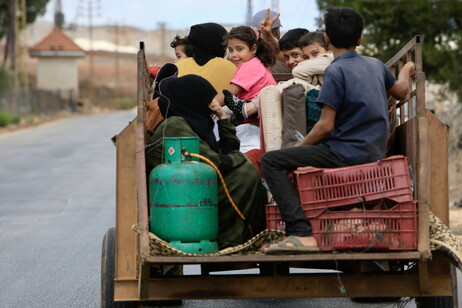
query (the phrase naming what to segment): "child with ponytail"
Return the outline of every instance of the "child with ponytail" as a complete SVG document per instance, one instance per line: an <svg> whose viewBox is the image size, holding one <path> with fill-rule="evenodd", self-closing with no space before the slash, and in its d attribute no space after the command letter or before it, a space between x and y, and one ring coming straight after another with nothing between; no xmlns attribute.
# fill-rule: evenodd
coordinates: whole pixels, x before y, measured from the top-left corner
<svg viewBox="0 0 462 308"><path fill-rule="evenodd" d="M258 32L256 29L246 26L240 26L232 29L225 38L225 42L228 52L228 58L237 68L230 85L228 89L223 91L225 96L224 102L234 113L238 122L243 120L241 112L237 112L233 105L232 95L243 100L251 100L257 97L261 89L269 85L275 85L276 83L271 73L268 68L275 64L276 59L271 48L266 42L259 38Z"/></svg>
<svg viewBox="0 0 462 308"><path fill-rule="evenodd" d="M240 26L232 29L225 38L225 42L228 52L228 58L237 68L234 76L227 90L223 90L224 97L218 98L218 101L227 105L234 113L233 119L236 126L245 123L251 123L258 127L259 120L257 111L258 109L258 96L262 88L271 85L277 85L268 67L272 66L276 61L273 50L266 42L259 38L257 30L247 26ZM253 101L252 107L256 109L252 112L253 116L247 117L246 110L240 100ZM259 136L258 135L258 141L252 142L256 148L260 148L255 143L259 143ZM239 132L245 128L241 126L238 130L238 138Z"/></svg>

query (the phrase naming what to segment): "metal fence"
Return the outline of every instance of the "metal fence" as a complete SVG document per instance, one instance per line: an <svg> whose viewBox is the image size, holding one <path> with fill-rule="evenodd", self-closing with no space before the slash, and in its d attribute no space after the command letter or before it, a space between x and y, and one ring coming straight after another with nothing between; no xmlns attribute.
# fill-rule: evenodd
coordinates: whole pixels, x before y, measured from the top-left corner
<svg viewBox="0 0 462 308"><path fill-rule="evenodd" d="M0 96L0 110L5 110L11 115L19 115L24 116L42 114L54 114L63 111L71 112L76 111L77 101L73 90L61 91L52 91L20 88L14 90L11 92ZM62 97L69 97L69 99L65 99Z"/></svg>

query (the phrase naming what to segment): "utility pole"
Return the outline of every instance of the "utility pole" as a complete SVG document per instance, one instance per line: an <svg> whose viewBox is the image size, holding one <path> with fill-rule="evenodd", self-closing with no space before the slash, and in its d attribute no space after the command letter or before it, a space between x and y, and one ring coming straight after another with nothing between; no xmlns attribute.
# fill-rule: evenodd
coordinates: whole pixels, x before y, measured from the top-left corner
<svg viewBox="0 0 462 308"><path fill-rule="evenodd" d="M86 0L79 0L82 6L79 5L79 10L86 12L88 19L88 25L89 45L88 49L89 65L89 80L91 81L93 77L94 70L93 47L93 19L95 15L99 15L100 6L99 6L100 0L95 0L96 3L94 3L94 0L87 0L86 5L82 3ZM77 12L77 16L84 15L86 13L81 14Z"/></svg>
<svg viewBox="0 0 462 308"><path fill-rule="evenodd" d="M250 0L248 0L247 5L247 25L251 26L253 17L252 6L252 1Z"/></svg>
<svg viewBox="0 0 462 308"><path fill-rule="evenodd" d="M165 62L166 54L166 23L164 22L158 22L159 30L160 28L161 38L161 49L160 54L163 62L164 60Z"/></svg>
<svg viewBox="0 0 462 308"><path fill-rule="evenodd" d="M99 16L100 5L100 0L79 0L78 11L77 9L75 20L75 25L79 17L88 17L88 45L86 49L86 56L88 60L88 66L87 89L87 96L91 101L94 97L94 89L93 85L95 68L94 67L93 29L93 18L97 15Z"/></svg>
<svg viewBox="0 0 462 308"><path fill-rule="evenodd" d="M271 3L271 9L277 12L279 12L279 0L272 0Z"/></svg>
<svg viewBox="0 0 462 308"><path fill-rule="evenodd" d="M90 69L90 81L93 77L94 70L93 53L92 55L93 47L93 28L92 19L93 15L92 6L92 1L90 0L88 0L88 8L89 28L89 49Z"/></svg>
<svg viewBox="0 0 462 308"><path fill-rule="evenodd" d="M115 59L115 86L116 98L119 98L120 81L119 77L120 71L119 50L119 45L120 25L116 21L114 26L115 42L115 55L114 53Z"/></svg>

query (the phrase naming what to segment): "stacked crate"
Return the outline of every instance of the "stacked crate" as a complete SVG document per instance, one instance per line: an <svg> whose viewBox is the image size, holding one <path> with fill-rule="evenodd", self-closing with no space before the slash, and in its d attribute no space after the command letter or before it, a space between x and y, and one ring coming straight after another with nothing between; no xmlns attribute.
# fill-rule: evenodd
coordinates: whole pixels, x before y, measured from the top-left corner
<svg viewBox="0 0 462 308"><path fill-rule="evenodd" d="M348 167L322 169L311 167L298 168L295 172L296 185L302 207L313 228L313 235L322 251L369 250L415 250L417 246L417 203L413 200L412 189L408 166L407 157L396 155L376 162ZM266 206L267 228L284 230L284 223L280 215L279 209L276 204L270 204Z"/></svg>

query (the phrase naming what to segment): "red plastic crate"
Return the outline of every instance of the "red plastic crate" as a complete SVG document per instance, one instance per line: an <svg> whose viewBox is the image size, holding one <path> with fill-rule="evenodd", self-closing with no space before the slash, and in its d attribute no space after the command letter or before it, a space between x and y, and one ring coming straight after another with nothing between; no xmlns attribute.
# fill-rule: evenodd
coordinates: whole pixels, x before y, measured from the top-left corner
<svg viewBox="0 0 462 308"><path fill-rule="evenodd" d="M298 168L295 172L297 189L302 206L306 214L309 218L318 216L329 208L336 207L359 204L364 207L371 207L383 200L390 200L396 203L408 202L413 200L411 184L409 174L407 158L401 155L396 155L372 163L338 168L326 168L304 167Z"/></svg>
<svg viewBox="0 0 462 308"><path fill-rule="evenodd" d="M313 235L316 239L321 250L325 251L366 250L389 250L396 251L417 249L417 211L416 202L412 201L398 204L389 210L370 210L348 211L329 211L310 221L313 229Z"/></svg>
<svg viewBox="0 0 462 308"><path fill-rule="evenodd" d="M285 224L281 217L279 208L277 204L273 203L274 204L269 204L265 206L266 218L266 223L267 229L276 230L280 230L285 231Z"/></svg>
<svg viewBox="0 0 462 308"><path fill-rule="evenodd" d="M309 219L312 225L313 235L316 239L319 247L321 251L394 251L417 250L417 206L415 201L411 201L398 204L388 210L361 210L339 211L328 211L315 218ZM284 230L284 223L280 215L278 206L275 204L270 204L266 206L267 228L272 229Z"/></svg>

